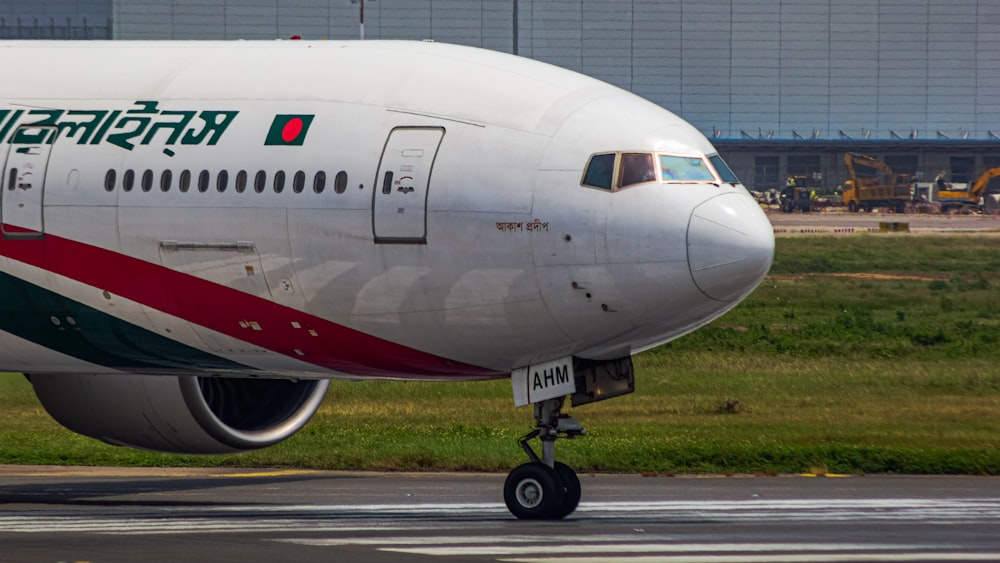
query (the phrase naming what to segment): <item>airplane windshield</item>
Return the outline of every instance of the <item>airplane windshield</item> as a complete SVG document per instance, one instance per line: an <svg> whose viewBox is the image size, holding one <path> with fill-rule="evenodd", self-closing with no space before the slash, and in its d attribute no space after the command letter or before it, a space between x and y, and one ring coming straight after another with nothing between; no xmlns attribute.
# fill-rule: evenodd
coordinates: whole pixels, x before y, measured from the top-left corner
<svg viewBox="0 0 1000 563"><path fill-rule="evenodd" d="M716 182L715 177L705 161L699 157L693 157L666 155L660 155L661 179L665 182Z"/></svg>
<svg viewBox="0 0 1000 563"><path fill-rule="evenodd" d="M612 154L602 154L594 155L590 160L586 169L584 177L582 181L582 185L604 189L611 190L616 156L613 152Z"/></svg>
<svg viewBox="0 0 1000 563"><path fill-rule="evenodd" d="M740 182L736 175L729 167L722 157L717 154L708 157L711 163L722 180L727 183L732 184L739 184Z"/></svg>
<svg viewBox="0 0 1000 563"><path fill-rule="evenodd" d="M676 155L639 152L612 152L595 154L590 157L581 180L581 185L611 191L615 191L650 182L673 183L712 183L718 186L720 181L732 184L738 184L739 180L718 154L708 156Z"/></svg>
<svg viewBox="0 0 1000 563"><path fill-rule="evenodd" d="M620 187L624 188L628 186L641 183L654 181L656 177L654 165L653 155L648 153L623 153L621 157Z"/></svg>

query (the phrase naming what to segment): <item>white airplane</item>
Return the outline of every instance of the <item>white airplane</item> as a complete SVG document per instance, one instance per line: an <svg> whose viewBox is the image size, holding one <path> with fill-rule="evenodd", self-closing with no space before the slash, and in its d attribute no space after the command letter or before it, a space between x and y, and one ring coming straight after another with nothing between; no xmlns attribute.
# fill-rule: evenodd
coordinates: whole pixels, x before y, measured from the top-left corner
<svg viewBox="0 0 1000 563"><path fill-rule="evenodd" d="M584 433L578 422L560 412L568 396L575 406L622 395L635 389L631 355L694 331L737 305L765 276L773 258L773 230L766 216L703 135L672 113L627 92L579 74L535 61L485 50L425 42L290 42L0 42L0 54L17 69L0 84L0 291L0 370L26 373L43 405L56 420L73 431L118 445L168 452L223 453L266 447L291 436L316 412L331 378L459 381L510 377L515 404L532 405L537 429L520 441L530 461L510 472L504 488L505 504L519 518L562 518L575 510L582 491L574 470L554 460L556 438ZM527 443L540 437L541 456Z"/></svg>

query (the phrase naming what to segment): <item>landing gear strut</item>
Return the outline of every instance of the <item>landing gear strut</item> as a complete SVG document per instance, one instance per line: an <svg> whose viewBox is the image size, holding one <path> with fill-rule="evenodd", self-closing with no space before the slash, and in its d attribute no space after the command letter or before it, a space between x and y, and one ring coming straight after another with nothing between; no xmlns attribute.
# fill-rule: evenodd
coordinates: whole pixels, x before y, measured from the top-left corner
<svg viewBox="0 0 1000 563"><path fill-rule="evenodd" d="M537 428L520 439L519 443L531 461L516 468L509 473L504 486L504 500L511 513L519 519L561 519L573 512L578 505L581 497L581 484L575 472L568 466L555 460L555 441L562 435L570 439L586 434L578 421L560 412L566 397L554 398L534 404L534 414ZM527 442L537 437L542 441L542 458L538 456Z"/></svg>

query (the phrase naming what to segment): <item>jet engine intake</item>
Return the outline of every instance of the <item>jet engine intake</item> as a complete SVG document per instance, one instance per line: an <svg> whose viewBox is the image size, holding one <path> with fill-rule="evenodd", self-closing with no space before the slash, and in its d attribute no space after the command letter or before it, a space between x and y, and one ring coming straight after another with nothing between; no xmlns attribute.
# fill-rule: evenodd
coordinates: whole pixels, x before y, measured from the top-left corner
<svg viewBox="0 0 1000 563"><path fill-rule="evenodd" d="M317 410L329 385L327 380L299 380L117 374L89 374L65 375L31 374L29 378L42 405L55 420L72 431L112 444L168 453L199 454L216 454L240 452L267 447L286 439L299 430Z"/></svg>

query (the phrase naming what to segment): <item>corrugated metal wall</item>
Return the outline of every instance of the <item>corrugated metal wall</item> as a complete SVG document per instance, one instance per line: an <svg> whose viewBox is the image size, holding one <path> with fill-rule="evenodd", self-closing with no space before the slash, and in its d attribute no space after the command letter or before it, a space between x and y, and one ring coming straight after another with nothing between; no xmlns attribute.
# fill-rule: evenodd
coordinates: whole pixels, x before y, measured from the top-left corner
<svg viewBox="0 0 1000 563"><path fill-rule="evenodd" d="M111 24L110 19L112 0L0 0L0 38L22 39L111 39Z"/></svg>
<svg viewBox="0 0 1000 563"><path fill-rule="evenodd" d="M633 91L684 116L711 137L735 139L994 139L1000 135L1000 0L517 0L517 37L514 33L515 0L366 0L366 38L431 39L513 52L581 71ZM112 0L116 37L124 39L265 38L358 38L358 4L347 0Z"/></svg>
<svg viewBox="0 0 1000 563"><path fill-rule="evenodd" d="M1 0L0 5L0 17L11 18L53 17L59 19L82 17L95 17L103 20L109 17L112 4L112 0Z"/></svg>

